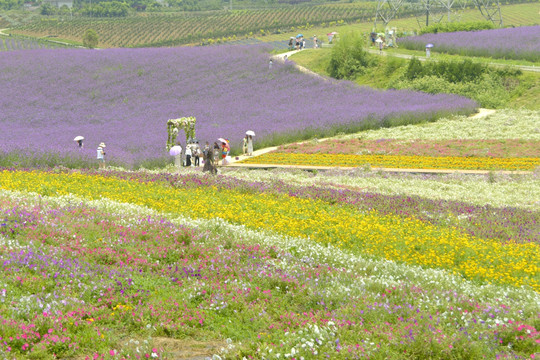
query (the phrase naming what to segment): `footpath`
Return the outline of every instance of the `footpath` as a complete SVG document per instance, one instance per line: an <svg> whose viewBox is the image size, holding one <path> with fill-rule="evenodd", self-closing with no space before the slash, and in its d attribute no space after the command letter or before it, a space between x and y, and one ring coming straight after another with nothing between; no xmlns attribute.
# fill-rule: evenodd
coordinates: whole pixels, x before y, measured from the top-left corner
<svg viewBox="0 0 540 360"><path fill-rule="evenodd" d="M421 61L425 61L428 59L424 56L416 56L405 54L397 53L391 52L393 53L388 53L385 51L380 52L379 50L371 49L366 49L370 53L375 54L383 56L391 56L406 59L410 59L414 57ZM540 67L533 66L519 65L509 65L497 63L489 62L488 61L487 65L494 67L509 67L519 69L523 71L540 72ZM431 61L438 61L435 54L435 56L430 58Z"/></svg>

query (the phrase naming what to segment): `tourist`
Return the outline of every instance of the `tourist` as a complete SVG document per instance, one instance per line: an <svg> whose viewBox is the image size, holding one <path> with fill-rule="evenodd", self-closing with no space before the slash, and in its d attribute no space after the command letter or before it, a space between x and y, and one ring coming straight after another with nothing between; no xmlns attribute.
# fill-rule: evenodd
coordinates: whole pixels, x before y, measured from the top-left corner
<svg viewBox="0 0 540 360"><path fill-rule="evenodd" d="M221 148L217 141L216 143L215 141L213 148L214 162L217 167L219 160L221 152Z"/></svg>
<svg viewBox="0 0 540 360"><path fill-rule="evenodd" d="M318 48L318 40L316 35L313 36L314 47L315 49Z"/></svg>
<svg viewBox="0 0 540 360"><path fill-rule="evenodd" d="M252 156L253 154L253 139L252 135L249 135L248 138L247 146L248 150L247 149L248 155L248 156Z"/></svg>
<svg viewBox="0 0 540 360"><path fill-rule="evenodd" d="M105 169L106 166L105 161L105 148L106 146L104 142L101 142L98 147L97 150L97 159L99 163L99 168L101 169Z"/></svg>
<svg viewBox="0 0 540 360"><path fill-rule="evenodd" d="M244 157L247 153L248 136L247 134L243 139L243 146L242 144L243 153Z"/></svg>
<svg viewBox="0 0 540 360"><path fill-rule="evenodd" d="M429 60L430 56L430 48L428 47L426 47L426 58L428 58Z"/></svg>
<svg viewBox="0 0 540 360"><path fill-rule="evenodd" d="M288 43L289 48L287 49L292 50L294 49L293 46L293 41L294 37L291 37L289 41L289 45Z"/></svg>
<svg viewBox="0 0 540 360"><path fill-rule="evenodd" d="M271 70L273 65L273 61L271 58L269 61L269 69Z"/></svg>
<svg viewBox="0 0 540 360"><path fill-rule="evenodd" d="M193 143L192 154L193 159L194 163L194 166L197 167L200 165L201 150L199 145L200 144L196 143L194 145Z"/></svg>
<svg viewBox="0 0 540 360"><path fill-rule="evenodd" d="M229 155L230 149L230 148L227 142L222 142L222 165L227 165L227 156Z"/></svg>
<svg viewBox="0 0 540 360"><path fill-rule="evenodd" d="M214 160L214 150L209 147L209 143L207 141L206 144L202 152L204 161L203 172L209 172L212 174L217 174L217 169L215 165L216 164Z"/></svg>
<svg viewBox="0 0 540 360"><path fill-rule="evenodd" d="M186 148L185 157L186 155L186 167L191 167L192 163L191 160L192 154L191 145L187 145Z"/></svg>

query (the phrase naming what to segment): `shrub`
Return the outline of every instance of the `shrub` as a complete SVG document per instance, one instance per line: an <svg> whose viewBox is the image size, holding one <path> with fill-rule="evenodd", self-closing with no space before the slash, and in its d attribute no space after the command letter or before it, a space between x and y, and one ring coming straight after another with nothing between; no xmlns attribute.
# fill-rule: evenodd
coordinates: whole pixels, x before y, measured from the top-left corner
<svg viewBox="0 0 540 360"><path fill-rule="evenodd" d="M468 31L475 31L480 30L495 29L495 25L491 22L487 21L480 21L476 22L461 22L443 23L439 23L433 24L423 28L419 31L419 35L429 33L441 33L445 32Z"/></svg>
<svg viewBox="0 0 540 360"><path fill-rule="evenodd" d="M359 74L364 73L366 68L372 63L371 57L363 47L364 43L364 39L358 33L350 33L345 35L335 43L332 49L331 58L327 70L331 77L338 79L354 79Z"/></svg>
<svg viewBox="0 0 540 360"><path fill-rule="evenodd" d="M94 29L88 29L85 34L83 38L83 45L88 48L92 49L96 47L98 43L98 36Z"/></svg>

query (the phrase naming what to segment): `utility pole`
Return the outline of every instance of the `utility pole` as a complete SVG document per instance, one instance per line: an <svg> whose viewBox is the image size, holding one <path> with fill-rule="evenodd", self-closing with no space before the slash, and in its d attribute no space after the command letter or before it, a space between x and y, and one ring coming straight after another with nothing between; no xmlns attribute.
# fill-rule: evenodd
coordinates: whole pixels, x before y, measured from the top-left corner
<svg viewBox="0 0 540 360"><path fill-rule="evenodd" d="M428 0L426 2L426 27L429 26L429 21L430 5L430 1Z"/></svg>

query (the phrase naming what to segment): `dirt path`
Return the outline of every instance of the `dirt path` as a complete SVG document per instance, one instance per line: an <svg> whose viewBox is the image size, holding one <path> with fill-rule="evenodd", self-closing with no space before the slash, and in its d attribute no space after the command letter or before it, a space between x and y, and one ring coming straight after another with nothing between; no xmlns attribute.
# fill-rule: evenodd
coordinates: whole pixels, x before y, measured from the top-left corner
<svg viewBox="0 0 540 360"><path fill-rule="evenodd" d="M274 60L283 62L288 61L288 58L292 55L298 52L303 51L301 50L293 50L284 53L273 55L272 58ZM296 68L300 70L301 72L326 80L327 78L308 69L293 62L292 62Z"/></svg>

